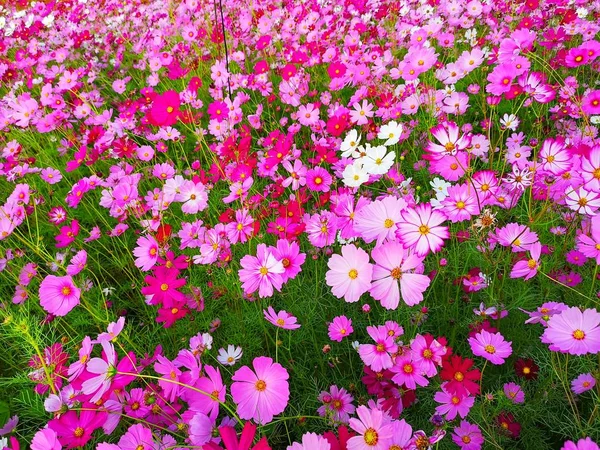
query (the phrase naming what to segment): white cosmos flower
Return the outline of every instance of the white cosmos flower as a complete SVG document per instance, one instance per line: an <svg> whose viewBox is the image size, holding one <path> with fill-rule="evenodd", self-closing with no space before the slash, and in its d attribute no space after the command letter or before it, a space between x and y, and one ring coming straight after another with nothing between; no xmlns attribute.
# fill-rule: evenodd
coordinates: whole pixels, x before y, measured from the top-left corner
<svg viewBox="0 0 600 450"><path fill-rule="evenodd" d="M378 146L376 147L372 147L367 150L367 154L362 160L364 163L364 168L367 173L374 175L385 175L393 165L395 160L395 155L393 152L387 153L387 150L385 146Z"/></svg>
<svg viewBox="0 0 600 450"><path fill-rule="evenodd" d="M361 137L355 129L352 129L345 138L341 145L342 157L349 157L357 148L360 144Z"/></svg>
<svg viewBox="0 0 600 450"><path fill-rule="evenodd" d="M364 168L364 163L360 160L356 160L353 164L346 166L343 172L343 181L346 186L353 187L358 187L369 179L369 176L367 172Z"/></svg>
<svg viewBox="0 0 600 450"><path fill-rule="evenodd" d="M377 137L380 139L386 139L384 145L389 146L396 144L398 142L403 131L402 125L394 121L391 121L381 127Z"/></svg>

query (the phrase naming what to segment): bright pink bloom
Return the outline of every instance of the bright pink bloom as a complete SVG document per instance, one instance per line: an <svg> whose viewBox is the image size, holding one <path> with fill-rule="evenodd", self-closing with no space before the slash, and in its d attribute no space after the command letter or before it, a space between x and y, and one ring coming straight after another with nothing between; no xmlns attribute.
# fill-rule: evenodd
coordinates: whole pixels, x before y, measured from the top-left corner
<svg viewBox="0 0 600 450"><path fill-rule="evenodd" d="M580 394L594 388L596 384L596 380L591 373L585 373L580 375L571 382L571 390L576 394Z"/></svg>
<svg viewBox="0 0 600 450"><path fill-rule="evenodd" d="M397 309L401 292L403 301L409 306L413 306L423 301L423 293L430 284L430 279L425 275L413 272L422 268L423 257L408 253L399 242L392 241L374 249L371 254L375 262L373 270L373 280L370 293L373 298L380 301L384 308L393 310Z"/></svg>
<svg viewBox="0 0 600 450"><path fill-rule="evenodd" d="M452 420L459 414L461 418L465 418L468 414L475 401L475 397L461 395L447 391L444 382L441 386L442 391L435 392L434 400L442 405L436 407L435 411L439 414L444 415L447 420Z"/></svg>
<svg viewBox="0 0 600 450"><path fill-rule="evenodd" d="M439 145L429 140L426 150L429 154L424 154L424 159L438 159L444 155L455 155L458 151L467 149L471 142L471 138L467 133L460 137L460 130L456 123L452 122L444 122L434 127L430 131L433 136L439 143Z"/></svg>
<svg viewBox="0 0 600 450"><path fill-rule="evenodd" d="M129 427L126 433L119 439L119 446L121 450L153 450L155 447L152 430L139 423Z"/></svg>
<svg viewBox="0 0 600 450"><path fill-rule="evenodd" d="M591 238L585 234L579 234L577 237L577 248L586 256L590 258L595 258L597 264L600 264L600 215L594 215L591 220Z"/></svg>
<svg viewBox="0 0 600 450"><path fill-rule="evenodd" d="M61 227L59 235L55 237L56 243L56 248L61 248L66 247L76 240L75 239L79 233L79 224L77 220L73 220L70 225Z"/></svg>
<svg viewBox="0 0 600 450"><path fill-rule="evenodd" d="M31 443L31 450L62 450L62 446L55 431L51 428L45 428L40 430L35 434Z"/></svg>
<svg viewBox="0 0 600 450"><path fill-rule="evenodd" d="M448 188L448 196L441 202L444 212L449 220L454 223L472 219L471 217L480 213L479 203L482 199L477 198L474 188L470 185L465 183L460 185L455 185Z"/></svg>
<svg viewBox="0 0 600 450"><path fill-rule="evenodd" d="M284 283L291 279L293 279L302 271L301 267L306 258L306 253L300 253L300 248L297 242L293 241L291 242L285 239L279 239L277 242L276 247L273 251L274 256L281 262L284 268L284 271L281 276Z"/></svg>
<svg viewBox="0 0 600 450"><path fill-rule="evenodd" d="M156 264L159 254L159 244L153 236L143 236L137 239L137 245L132 254L136 257L135 265L143 271L148 271Z"/></svg>
<svg viewBox="0 0 600 450"><path fill-rule="evenodd" d="M223 426L219 427L219 433L222 439L222 443L225 447L226 450L271 450L271 447L269 446L265 437L262 437L253 447L252 445L256 431L256 425L250 422L246 422L243 429L239 441L236 432L234 428L230 426ZM223 448L213 443L209 443L203 446L208 450L219 450Z"/></svg>
<svg viewBox="0 0 600 450"><path fill-rule="evenodd" d="M576 443L572 441L567 441L560 450L600 450L600 447L588 437L584 439L581 439Z"/></svg>
<svg viewBox="0 0 600 450"><path fill-rule="evenodd" d="M191 397L189 401L190 408L212 417L218 414L220 403L224 403L226 399L226 387L223 383L219 369L211 366L205 365L204 370L207 376L201 378L195 383L195 387L201 391L208 393L206 395L195 391L190 391Z"/></svg>
<svg viewBox="0 0 600 450"><path fill-rule="evenodd" d="M528 280L537 274L537 271L540 266L540 262L539 260L541 253L542 246L539 242L535 242L529 246L530 258L526 260L522 260L517 262L513 267L510 274L510 278L519 278L524 277L525 280Z"/></svg>
<svg viewBox="0 0 600 450"><path fill-rule="evenodd" d="M270 305L267 310L263 310L264 315L265 319L277 327L289 330L300 328L300 324L297 324L297 318L287 312L282 310L277 313L275 311Z"/></svg>
<svg viewBox="0 0 600 450"><path fill-rule="evenodd" d="M480 450L484 441L480 428L476 425L471 424L463 419L459 426L454 428L452 436L453 441L463 450Z"/></svg>
<svg viewBox="0 0 600 450"><path fill-rule="evenodd" d="M442 212L434 211L429 203L422 203L417 205L414 209L410 208L402 213L402 217L403 221L398 224L396 234L397 238L402 242L405 248L413 248L415 252L418 256L425 256L430 252L434 253L440 250L443 245L443 240L449 238L449 232L447 227L440 225L447 219Z"/></svg>
<svg viewBox="0 0 600 450"><path fill-rule="evenodd" d="M525 395L521 387L518 384L510 382L512 383L505 383L503 387L504 392L507 397L516 404L524 403L525 399Z"/></svg>
<svg viewBox="0 0 600 450"><path fill-rule="evenodd" d="M70 275L59 277L53 275L49 275L40 283L39 290L40 305L48 312L57 316L64 316L79 304L81 291L74 283Z"/></svg>
<svg viewBox="0 0 600 450"><path fill-rule="evenodd" d="M253 360L253 372L248 366L244 366L237 370L232 378L231 394L237 406L238 415L243 419L251 419L262 425L271 422L274 416L283 412L288 403L289 398L288 371L269 357L258 357Z"/></svg>
<svg viewBox="0 0 600 450"><path fill-rule="evenodd" d="M357 408L358 419L350 418L349 426L360 435L353 437L348 440L347 445L347 450L387 450L389 441L393 438L393 425L384 416L382 411L378 409L371 409L362 405Z"/></svg>
<svg viewBox="0 0 600 450"><path fill-rule="evenodd" d="M238 272L245 293L250 294L258 290L260 297L272 297L275 288L280 291L283 283L282 274L286 271L282 263L275 257L270 249L264 244L257 245L257 252L256 257L249 255L243 257L240 262L242 268Z"/></svg>
<svg viewBox="0 0 600 450"><path fill-rule="evenodd" d="M97 429L100 428L107 418L107 413L85 410L80 412L78 417L77 412L70 410L59 417L48 422L48 427L57 433L60 444L68 448L83 447L90 441L92 433Z"/></svg>
<svg viewBox="0 0 600 450"><path fill-rule="evenodd" d="M584 113L591 115L600 114L600 90L595 90L588 93L582 100L582 109Z"/></svg>
<svg viewBox="0 0 600 450"><path fill-rule="evenodd" d="M327 439L315 433L307 433L302 436L302 443L294 443L286 448L288 450L330 450L331 446Z"/></svg>
<svg viewBox="0 0 600 450"><path fill-rule="evenodd" d="M330 392L322 391L318 398L323 404L318 410L319 415L325 417L331 416L332 419L336 422L348 423L349 417L355 410L355 406L351 404L354 399L344 388L339 388L334 385L330 387Z"/></svg>
<svg viewBox="0 0 600 450"><path fill-rule="evenodd" d="M309 169L306 173L306 184L308 188L312 191L319 192L328 192L330 188L332 181L332 176L326 170L319 166Z"/></svg>
<svg viewBox="0 0 600 450"><path fill-rule="evenodd" d="M490 83L486 87L486 92L490 93L497 96L501 96L502 94L510 91L513 81L517 75L517 71L512 63L504 63L495 67L487 77L487 79Z"/></svg>
<svg viewBox="0 0 600 450"><path fill-rule="evenodd" d="M423 375L423 371L421 368L419 363L415 362L410 354L404 354L406 355L396 357L393 365L390 370L395 374L392 378L393 381L400 386L404 385L409 389L416 389L416 386L426 386L430 383Z"/></svg>
<svg viewBox="0 0 600 450"><path fill-rule="evenodd" d="M587 309L582 312L578 307L571 307L553 316L548 321L548 325L542 337L559 351L564 353L568 353L573 355L596 354L600 351L600 314L594 309Z"/></svg>
<svg viewBox="0 0 600 450"><path fill-rule="evenodd" d="M165 266L156 266L153 270L154 276L149 275L144 278L144 282L149 284L141 289L141 293L145 295L153 295L150 304L156 305L161 304L166 308L171 308L176 302L185 302L185 296L176 289L186 285L186 279L178 279L179 270L175 268L168 268Z"/></svg>
<svg viewBox="0 0 600 450"><path fill-rule="evenodd" d="M346 302L355 302L359 300L362 295L370 289L373 269L373 267L369 262L369 257L368 253L352 244L349 244L342 247L341 252L341 256L336 254L332 255L328 262L328 266L330 270L326 273L326 282L328 286L332 287L332 293L338 298L344 298Z"/></svg>
<svg viewBox="0 0 600 450"><path fill-rule="evenodd" d="M180 99L179 95L176 91L170 90L160 95L156 96L153 100L151 109L149 113L150 118L153 124L159 126L172 126L177 122L179 115Z"/></svg>
<svg viewBox="0 0 600 450"><path fill-rule="evenodd" d="M511 342L507 342L499 332L495 333L490 333L485 330L482 330L473 337L468 338L471 349L474 355L483 357L491 362L492 364L499 365L503 364L508 357L512 354L512 349Z"/></svg>
<svg viewBox="0 0 600 450"><path fill-rule="evenodd" d="M331 340L338 342L341 342L343 338L349 335L354 331L352 325L352 320L347 318L346 316L336 316L329 325L328 330L328 334Z"/></svg>
<svg viewBox="0 0 600 450"><path fill-rule="evenodd" d="M394 340L394 336L390 336L387 329L381 326L377 327L372 326L368 326L367 331L369 335L375 342L375 344L360 344L358 352L364 364L372 370L376 372L391 368L394 364L392 359L391 354L397 352L398 348Z"/></svg>
<svg viewBox="0 0 600 450"><path fill-rule="evenodd" d="M162 389L165 399L172 403L179 394L180 392L179 377L183 374L173 362L161 355L157 355L157 360L154 366L154 371L163 376L157 382Z"/></svg>
<svg viewBox="0 0 600 450"><path fill-rule="evenodd" d="M85 250L81 250L72 257L70 262L66 269L67 275L74 276L80 273L85 267L87 263L87 253Z"/></svg>

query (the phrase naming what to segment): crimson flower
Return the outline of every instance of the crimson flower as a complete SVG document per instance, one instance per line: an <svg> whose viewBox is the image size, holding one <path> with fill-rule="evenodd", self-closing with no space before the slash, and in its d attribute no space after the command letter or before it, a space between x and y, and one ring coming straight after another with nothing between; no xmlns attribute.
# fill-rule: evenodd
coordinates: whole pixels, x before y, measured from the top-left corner
<svg viewBox="0 0 600 450"><path fill-rule="evenodd" d="M475 395L479 394L480 386L476 381L480 380L481 372L477 369L469 370L473 365L473 360L466 358L464 359L458 355L454 355L443 360L442 369L440 373L442 380L448 381L446 388L449 392L460 396Z"/></svg>

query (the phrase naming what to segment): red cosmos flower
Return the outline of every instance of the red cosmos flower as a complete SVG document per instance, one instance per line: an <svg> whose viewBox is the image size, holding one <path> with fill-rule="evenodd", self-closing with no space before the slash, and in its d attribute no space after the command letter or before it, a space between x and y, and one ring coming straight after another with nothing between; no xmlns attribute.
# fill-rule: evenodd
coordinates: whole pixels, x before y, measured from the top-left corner
<svg viewBox="0 0 600 450"><path fill-rule="evenodd" d="M337 428L338 434L337 438L334 433L330 431L323 434L323 436L329 443L331 447L331 450L347 450L347 442L351 437L356 436L356 433L349 431L347 427L342 425Z"/></svg>
<svg viewBox="0 0 600 450"><path fill-rule="evenodd" d="M158 242L162 245L164 245L170 239L172 232L172 227L168 224L161 224L158 228L155 237Z"/></svg>
<svg viewBox="0 0 600 450"><path fill-rule="evenodd" d="M499 414L496 420L498 424L508 435L514 439L518 439L521 430L521 426L516 420L512 413L503 412Z"/></svg>
<svg viewBox="0 0 600 450"><path fill-rule="evenodd" d="M156 96L153 101L151 109L149 113L150 122L154 125L161 126L170 126L176 123L179 115L180 99L179 95L176 91L170 90L160 95Z"/></svg>
<svg viewBox="0 0 600 450"><path fill-rule="evenodd" d="M515 362L514 366L517 376L530 380L536 379L538 375L539 368L535 362L531 359L527 358L520 358Z"/></svg>
<svg viewBox="0 0 600 450"><path fill-rule="evenodd" d="M480 380L481 372L477 369L469 370L473 365L473 360L466 358L464 359L458 355L454 355L449 358L444 359L442 365L442 370L440 373L442 380L448 381L446 388L449 392L461 396L466 396L470 394L475 395L480 393L480 386L476 381Z"/></svg>

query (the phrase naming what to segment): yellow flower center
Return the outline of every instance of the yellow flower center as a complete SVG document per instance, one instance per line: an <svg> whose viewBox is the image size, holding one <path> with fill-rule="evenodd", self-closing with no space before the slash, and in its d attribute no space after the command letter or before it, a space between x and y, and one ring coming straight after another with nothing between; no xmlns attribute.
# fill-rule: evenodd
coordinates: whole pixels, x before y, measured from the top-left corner
<svg viewBox="0 0 600 450"><path fill-rule="evenodd" d="M160 286L161 291L163 291L163 292L168 290L169 288L168 284L164 283Z"/></svg>
<svg viewBox="0 0 600 450"><path fill-rule="evenodd" d="M352 279L356 279L358 276L358 271L355 269L351 269L348 273L349 278Z"/></svg>
<svg viewBox="0 0 600 450"><path fill-rule="evenodd" d="M255 383L255 387L257 391L261 392L265 391L267 386L265 381L261 380L259 380Z"/></svg>
<svg viewBox="0 0 600 450"><path fill-rule="evenodd" d="M495 347L493 345L489 344L484 347L485 351L490 354L494 354L496 351Z"/></svg>
<svg viewBox="0 0 600 450"><path fill-rule="evenodd" d="M578 329L574 331L572 335L574 339L578 340L582 340L585 338L585 334L582 330Z"/></svg>
<svg viewBox="0 0 600 450"><path fill-rule="evenodd" d="M370 446L375 446L378 442L379 439L378 434L375 429L371 428L368 428L365 432L363 436L365 443Z"/></svg>
<svg viewBox="0 0 600 450"><path fill-rule="evenodd" d="M394 221L391 219L387 218L384 223L385 228L390 228L394 225Z"/></svg>

